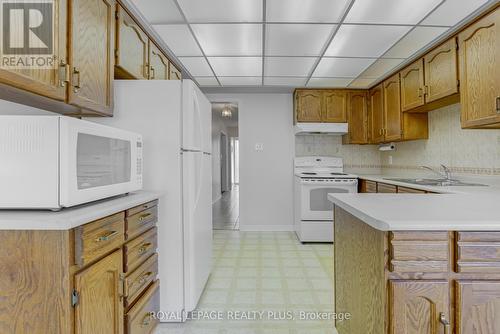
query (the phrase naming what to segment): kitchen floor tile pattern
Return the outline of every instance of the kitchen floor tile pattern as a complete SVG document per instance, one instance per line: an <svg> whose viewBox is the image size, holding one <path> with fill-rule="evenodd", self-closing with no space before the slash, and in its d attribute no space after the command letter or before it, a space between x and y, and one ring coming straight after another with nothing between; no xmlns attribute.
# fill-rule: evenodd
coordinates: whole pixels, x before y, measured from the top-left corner
<svg viewBox="0 0 500 334"><path fill-rule="evenodd" d="M221 198L217 202L213 204L213 230L239 230L239 185L233 185L232 189L223 193Z"/></svg>
<svg viewBox="0 0 500 334"><path fill-rule="evenodd" d="M333 320L298 320L299 312L333 312L333 246L329 244L301 244L292 232L247 232L214 230L214 265L211 276L198 306L198 310L227 312L228 311L273 311L278 318L287 311L293 312L297 318L292 320L253 320L249 321L225 320L191 320L184 324L160 324L155 334L313 334L334 334Z"/></svg>

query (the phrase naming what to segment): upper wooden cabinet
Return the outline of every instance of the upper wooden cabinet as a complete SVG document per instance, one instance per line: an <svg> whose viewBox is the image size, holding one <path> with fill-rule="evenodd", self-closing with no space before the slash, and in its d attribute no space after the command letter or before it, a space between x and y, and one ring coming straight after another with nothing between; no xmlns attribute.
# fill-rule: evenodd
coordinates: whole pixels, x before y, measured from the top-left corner
<svg viewBox="0 0 500 334"><path fill-rule="evenodd" d="M182 75L180 70L178 69L170 62L169 65L169 80L180 80L182 79Z"/></svg>
<svg viewBox="0 0 500 334"><path fill-rule="evenodd" d="M424 70L423 61L424 60L420 59L400 72L401 86L401 107L402 111L407 111L423 105L425 104L424 95Z"/></svg>
<svg viewBox="0 0 500 334"><path fill-rule="evenodd" d="M117 5L116 18L116 48L115 71L115 78L128 79L148 79L148 47L149 39L142 29L124 9L119 5Z"/></svg>
<svg viewBox="0 0 500 334"><path fill-rule="evenodd" d="M105 333L122 334L124 325L123 318L124 312L122 299L123 295L123 285L121 280L122 266L122 251L118 250L81 272L75 275L75 289L79 294L79 301L75 307L75 334L98 333Z"/></svg>
<svg viewBox="0 0 500 334"><path fill-rule="evenodd" d="M149 80L169 80L169 62L168 60L155 44L149 41Z"/></svg>
<svg viewBox="0 0 500 334"><path fill-rule="evenodd" d="M397 141L402 139L402 115L401 111L400 88L400 83L399 74L397 74L383 82L384 114L384 128L383 132L385 141Z"/></svg>
<svg viewBox="0 0 500 334"><path fill-rule="evenodd" d="M392 299L390 332L396 334L402 333L435 334L452 334L449 319L449 287L447 281L390 281L390 295Z"/></svg>
<svg viewBox="0 0 500 334"><path fill-rule="evenodd" d="M461 85L460 90L462 109L462 128L478 128L483 127L500 128L500 34L500 8L497 9L473 24L459 34L459 49Z"/></svg>
<svg viewBox="0 0 500 334"><path fill-rule="evenodd" d="M322 94L320 90L297 90L295 93L295 116L297 122L321 122L322 116Z"/></svg>
<svg viewBox="0 0 500 334"><path fill-rule="evenodd" d="M367 91L353 91L348 93L347 98L347 114L349 126L348 127L349 131L348 134L343 136L343 140L344 144L368 144L368 114Z"/></svg>
<svg viewBox="0 0 500 334"><path fill-rule="evenodd" d="M113 53L114 43L114 32L115 2L111 0L72 0L70 23L70 55L71 77L68 102L79 107L97 112L104 115L113 115L113 93L114 59Z"/></svg>
<svg viewBox="0 0 500 334"><path fill-rule="evenodd" d="M370 108L369 113L369 139L371 143L379 143L384 141L384 111L383 84L379 84L379 85L373 88L369 92L369 104Z"/></svg>
<svg viewBox="0 0 500 334"><path fill-rule="evenodd" d="M457 43L455 38L453 38L426 54L423 59L424 64L425 100L426 103L430 103L455 94L459 92L458 70L457 47Z"/></svg>
<svg viewBox="0 0 500 334"><path fill-rule="evenodd" d="M323 105L321 121L323 122L336 123L343 123L347 121L347 101L348 95L346 91L340 90L330 90L322 92L323 98Z"/></svg>
<svg viewBox="0 0 500 334"><path fill-rule="evenodd" d="M53 69L10 69L0 68L0 82L24 90L29 91L47 97L62 101L66 100L66 82L69 78L69 68L67 64L67 0L53 0L53 8L56 14L54 16L54 32L53 49L56 56L56 63Z"/></svg>

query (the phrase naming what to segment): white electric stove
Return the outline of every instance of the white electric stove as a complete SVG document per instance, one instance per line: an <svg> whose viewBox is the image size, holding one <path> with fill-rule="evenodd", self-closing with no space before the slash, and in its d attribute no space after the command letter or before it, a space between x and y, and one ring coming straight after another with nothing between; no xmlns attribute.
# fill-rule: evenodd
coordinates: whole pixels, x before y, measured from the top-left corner
<svg viewBox="0 0 500 334"><path fill-rule="evenodd" d="M294 188L295 196L294 223L297 236L301 242L334 242L333 221L333 206L327 197L328 193L357 193L358 183L357 175L348 174L343 172L343 162L342 158L332 157L311 156L307 157L299 157L295 158L295 184Z"/></svg>

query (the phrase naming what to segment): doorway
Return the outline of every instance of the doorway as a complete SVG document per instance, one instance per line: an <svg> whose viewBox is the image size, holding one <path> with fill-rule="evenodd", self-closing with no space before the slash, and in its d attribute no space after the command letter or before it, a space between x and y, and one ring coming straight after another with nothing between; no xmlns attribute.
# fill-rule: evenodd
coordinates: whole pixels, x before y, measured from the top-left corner
<svg viewBox="0 0 500 334"><path fill-rule="evenodd" d="M238 106L236 103L224 102L216 102L212 104L212 151L214 152L212 161L213 207L213 228L217 230L235 230L239 229L239 149L238 126Z"/></svg>

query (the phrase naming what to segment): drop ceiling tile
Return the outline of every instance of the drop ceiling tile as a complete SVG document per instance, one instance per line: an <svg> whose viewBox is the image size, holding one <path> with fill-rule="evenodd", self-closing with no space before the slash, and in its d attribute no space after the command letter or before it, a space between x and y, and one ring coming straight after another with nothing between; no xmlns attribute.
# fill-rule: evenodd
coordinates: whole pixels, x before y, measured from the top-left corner
<svg viewBox="0 0 500 334"><path fill-rule="evenodd" d="M323 87L340 88L344 88L348 86L349 84L353 79L354 78L311 78L308 83L306 87Z"/></svg>
<svg viewBox="0 0 500 334"><path fill-rule="evenodd" d="M236 55L253 56L257 56L262 54L262 24L193 24L191 27L203 50L207 56L232 56Z"/></svg>
<svg viewBox="0 0 500 334"><path fill-rule="evenodd" d="M440 6L421 23L427 25L440 25L453 26L458 23L484 4L488 2L488 0L447 0Z"/></svg>
<svg viewBox="0 0 500 334"><path fill-rule="evenodd" d="M378 79L370 78L371 79L366 78L357 78L349 84L349 88L359 88L364 89L372 87L370 86Z"/></svg>
<svg viewBox="0 0 500 334"><path fill-rule="evenodd" d="M265 77L264 80L264 85L273 86L285 86L300 87L304 87L307 80L307 78L305 77Z"/></svg>
<svg viewBox="0 0 500 334"><path fill-rule="evenodd" d="M210 57L209 61L213 68L217 76L261 76L262 72L262 57Z"/></svg>
<svg viewBox="0 0 500 334"><path fill-rule="evenodd" d="M342 25L337 32L326 52L326 56L355 57L379 57L411 29L411 26L390 26L368 25Z"/></svg>
<svg viewBox="0 0 500 334"><path fill-rule="evenodd" d="M416 24L420 21L443 0L420 0L416 2L415 0L385 0L381 1L367 0L356 0L349 12L345 20L348 23L367 23L390 24ZM469 0L461 0L465 1Z"/></svg>
<svg viewBox="0 0 500 334"><path fill-rule="evenodd" d="M262 17L263 9L262 7L263 1L251 0L210 0L209 2L206 0L177 0L186 17L189 22L262 22Z"/></svg>
<svg viewBox="0 0 500 334"><path fill-rule="evenodd" d="M262 85L262 77L218 77L220 82L221 82L222 86L258 86Z"/></svg>
<svg viewBox="0 0 500 334"><path fill-rule="evenodd" d="M339 22L341 17L347 8L349 1L347 0L338 0L334 1L330 0L310 0L306 1L302 0L267 0L266 5L266 17L268 22L312 22L335 23Z"/></svg>
<svg viewBox="0 0 500 334"><path fill-rule="evenodd" d="M212 76L213 77L196 77L194 78L199 85L202 86L219 86L219 84L216 78Z"/></svg>
<svg viewBox="0 0 500 334"><path fill-rule="evenodd" d="M177 25L153 25L153 27L158 33L172 51L176 56L202 56L202 53L189 29L187 25L175 24Z"/></svg>
<svg viewBox="0 0 500 334"><path fill-rule="evenodd" d="M360 78L377 78L381 77L385 74L393 69L404 61L406 59L379 59L376 61L362 73L361 72Z"/></svg>
<svg viewBox="0 0 500 334"><path fill-rule="evenodd" d="M264 69L265 76L298 76L307 77L312 69L312 67L317 59L318 58L312 57L266 57L265 60L265 71Z"/></svg>
<svg viewBox="0 0 500 334"><path fill-rule="evenodd" d="M213 76L213 72L211 71L210 67L204 57L180 57L179 59L189 72L192 76Z"/></svg>
<svg viewBox="0 0 500 334"><path fill-rule="evenodd" d="M336 25L316 24L268 24L266 27L266 55L281 56L316 56L320 55L321 51Z"/></svg>
<svg viewBox="0 0 500 334"><path fill-rule="evenodd" d="M447 31L449 28L427 27L417 27L390 49L383 57L400 58L408 58L416 52L431 42L443 33Z"/></svg>
<svg viewBox="0 0 500 334"><path fill-rule="evenodd" d="M375 61L375 59L359 58L323 58L319 63L316 69L313 74L313 77L337 77L354 78L356 77Z"/></svg>
<svg viewBox="0 0 500 334"><path fill-rule="evenodd" d="M173 0L132 0L132 3L135 5L148 21L151 24L160 24L177 23L181 23L185 21Z"/></svg>

